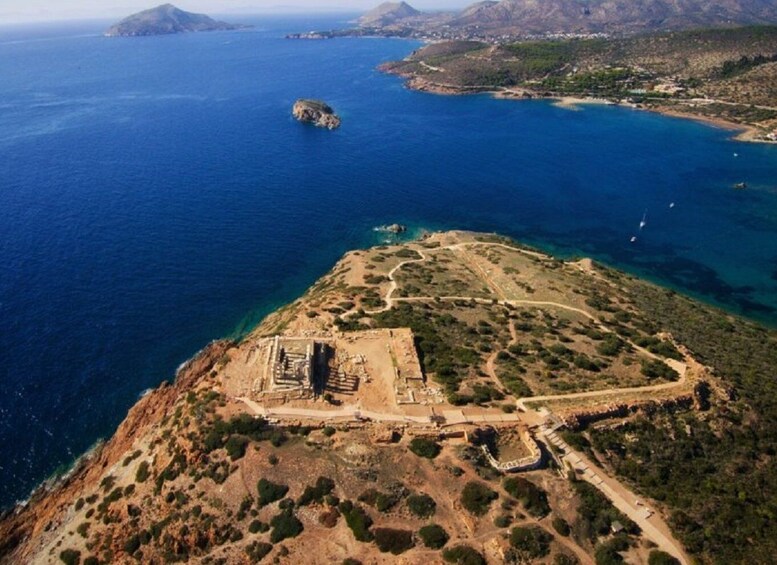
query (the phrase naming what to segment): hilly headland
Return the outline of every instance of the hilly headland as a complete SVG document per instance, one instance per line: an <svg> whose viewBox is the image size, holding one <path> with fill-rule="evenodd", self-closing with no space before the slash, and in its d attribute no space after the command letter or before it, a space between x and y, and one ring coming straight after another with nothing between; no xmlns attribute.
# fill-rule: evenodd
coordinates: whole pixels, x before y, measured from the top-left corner
<svg viewBox="0 0 777 565"><path fill-rule="evenodd" d="M493 92L499 97L519 99L542 97L559 99L566 102L603 101L712 121L721 125L746 129L745 140L777 141L777 26L763 26L661 33L616 39L569 39L530 41L493 45L472 41L443 42L429 45L415 52L403 61L382 65L383 70L405 77L410 88L437 93L454 94Z"/></svg>
<svg viewBox="0 0 777 565"><path fill-rule="evenodd" d="M0 560L6 562L391 563L400 555L405 562L496 563L618 563L765 562L777 551L775 526L769 515L777 489L774 369L777 364L777 333L586 259L564 262L492 233L447 232L429 234L416 241L349 252L301 297L271 314L244 339L214 341L178 370L176 379L143 396L111 439L88 455L62 480L41 490L0 519Z"/></svg>

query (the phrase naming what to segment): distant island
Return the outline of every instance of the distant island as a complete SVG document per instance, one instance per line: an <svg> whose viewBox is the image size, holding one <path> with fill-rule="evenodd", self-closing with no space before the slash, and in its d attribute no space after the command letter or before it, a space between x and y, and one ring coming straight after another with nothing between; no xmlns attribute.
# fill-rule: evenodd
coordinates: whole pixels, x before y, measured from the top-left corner
<svg viewBox="0 0 777 565"><path fill-rule="evenodd" d="M171 4L166 4L131 15L112 26L106 31L105 36L110 37L126 37L164 35L188 32L211 31L223 31L243 29L249 26L231 24L215 20L206 15L183 11Z"/></svg>
<svg viewBox="0 0 777 565"><path fill-rule="evenodd" d="M292 114L298 121L311 124L331 130L339 128L341 124L341 120L330 106L320 100L300 99L293 105Z"/></svg>

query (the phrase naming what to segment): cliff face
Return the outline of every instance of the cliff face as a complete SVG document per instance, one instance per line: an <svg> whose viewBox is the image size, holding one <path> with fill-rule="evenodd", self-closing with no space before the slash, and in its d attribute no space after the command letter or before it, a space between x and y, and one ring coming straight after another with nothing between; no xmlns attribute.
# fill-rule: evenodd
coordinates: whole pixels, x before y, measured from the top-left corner
<svg viewBox="0 0 777 565"><path fill-rule="evenodd" d="M292 114L297 120L331 130L339 128L341 124L341 120L334 112L332 108L323 102L315 100L307 100L303 99L297 101L293 107Z"/></svg>
<svg viewBox="0 0 777 565"><path fill-rule="evenodd" d="M217 341L209 345L183 367L172 385L165 383L139 400L132 408L111 439L83 458L67 476L57 483L42 487L35 492L26 505L18 507L0 521L0 562L19 563L33 562L32 551L35 545L28 543L31 539L39 542L62 523L76 500L87 490L98 482L108 469L118 464L131 450L134 444L155 428L169 412L180 395L196 386L209 372L232 344L226 341Z"/></svg>

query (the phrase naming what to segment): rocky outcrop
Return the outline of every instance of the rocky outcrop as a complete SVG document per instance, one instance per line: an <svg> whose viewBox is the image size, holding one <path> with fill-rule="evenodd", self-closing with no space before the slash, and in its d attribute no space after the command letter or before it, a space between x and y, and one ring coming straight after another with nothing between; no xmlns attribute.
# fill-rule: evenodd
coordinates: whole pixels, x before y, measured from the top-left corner
<svg viewBox="0 0 777 565"><path fill-rule="evenodd" d="M306 99L300 99L293 106L292 114L297 120L331 130L339 128L341 124L341 119L336 115L331 107L322 101Z"/></svg>
<svg viewBox="0 0 777 565"><path fill-rule="evenodd" d="M24 541L30 538L40 539L45 533L56 528L63 516L86 488L98 482L106 470L124 458L136 441L147 433L169 413L180 395L192 390L201 380L206 378L216 364L233 344L228 341L217 341L210 344L180 369L173 384L164 383L138 401L109 441L99 446L79 461L70 473L58 482L44 485L32 494L28 502L13 509L0 521L0 563L29 563L29 556L19 552L32 549Z"/></svg>
<svg viewBox="0 0 777 565"><path fill-rule="evenodd" d="M563 415L562 419L567 428L574 431L582 429L595 422L611 418L623 418L636 413L651 415L661 411L670 412L692 408L699 409L698 401L694 394L686 394L675 397L627 403L626 402L609 404L587 410L571 412Z"/></svg>

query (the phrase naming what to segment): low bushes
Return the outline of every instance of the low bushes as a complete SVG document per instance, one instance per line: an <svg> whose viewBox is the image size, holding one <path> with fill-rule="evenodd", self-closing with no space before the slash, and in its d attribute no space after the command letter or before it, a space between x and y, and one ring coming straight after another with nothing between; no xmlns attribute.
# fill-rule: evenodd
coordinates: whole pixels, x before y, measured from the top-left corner
<svg viewBox="0 0 777 565"><path fill-rule="evenodd" d="M433 498L425 494L415 494L417 495L412 495L407 498L407 506L411 513L420 518L426 518L432 516L436 511L436 503Z"/></svg>
<svg viewBox="0 0 777 565"><path fill-rule="evenodd" d="M446 562L461 565L486 565L486 561L483 555L468 545L461 544L451 548L445 549L442 554L443 558Z"/></svg>
<svg viewBox="0 0 777 565"><path fill-rule="evenodd" d="M511 496L518 499L529 513L535 517L545 517L550 511L546 493L541 489L523 477L509 477L504 480L502 486Z"/></svg>
<svg viewBox="0 0 777 565"><path fill-rule="evenodd" d="M258 493L258 503L259 507L265 506L283 498L289 490L288 486L271 482L263 478L258 481L257 487Z"/></svg>
<svg viewBox="0 0 777 565"><path fill-rule="evenodd" d="M408 530L403 530L387 528L376 528L374 532L374 541L379 550L384 553L389 552L394 555L398 555L406 551L414 546L413 537L413 533Z"/></svg>
<svg viewBox="0 0 777 565"><path fill-rule="evenodd" d="M432 440L418 437L412 439L409 445L410 451L419 456L424 458L433 459L439 455L441 448L439 444Z"/></svg>
<svg viewBox="0 0 777 565"><path fill-rule="evenodd" d="M445 530L440 526L436 524L430 524L423 527L418 532L419 536L426 547L432 549L440 549L446 544L449 539L449 536Z"/></svg>
<svg viewBox="0 0 777 565"><path fill-rule="evenodd" d="M303 531L303 525L296 517L291 509L286 509L279 514L272 518L270 524L273 528L269 538L272 543L277 543L285 539L295 537Z"/></svg>
<svg viewBox="0 0 777 565"><path fill-rule="evenodd" d="M510 537L510 544L519 554L523 559L538 559L548 554L550 550L550 543L554 537L541 528L536 526L530 526L526 527L516 527L511 530Z"/></svg>
<svg viewBox="0 0 777 565"><path fill-rule="evenodd" d="M498 494L482 483L473 481L467 483L462 491L460 499L463 507L475 516L481 516L487 513L491 503L498 498Z"/></svg>

